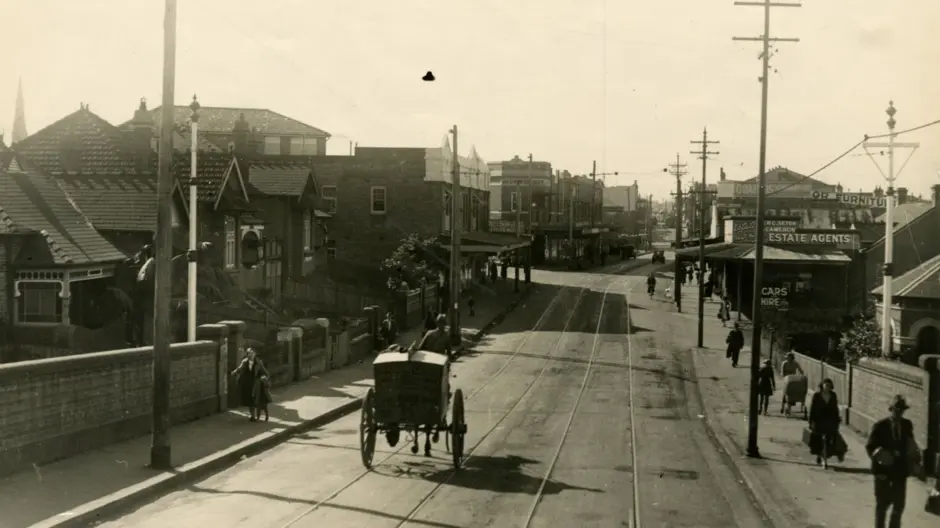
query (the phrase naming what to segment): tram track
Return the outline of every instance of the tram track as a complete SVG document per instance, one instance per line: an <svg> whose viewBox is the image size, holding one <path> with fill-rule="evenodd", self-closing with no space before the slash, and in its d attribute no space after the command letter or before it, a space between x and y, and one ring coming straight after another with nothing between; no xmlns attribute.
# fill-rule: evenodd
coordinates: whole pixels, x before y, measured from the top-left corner
<svg viewBox="0 0 940 528"><path fill-rule="evenodd" d="M534 335L542 328L548 317L554 310L567 291L576 289L580 290L576 299L571 313L566 320L563 332L567 330L586 292L603 279L603 277L596 277L587 284L578 286L563 286L536 321L532 328L514 349L512 354L498 370L464 399L470 401L501 376L519 356ZM409 445L406 441L402 446L397 448L372 465L371 469L363 471L283 525L279 528L291 528L324 506L328 505L340 495L351 488L370 474L377 468L397 456ZM527 387L523 394L516 402L511 410L507 412L493 425L464 457L464 463L472 456L486 440L525 398L546 371L551 361L551 357L547 357L536 378ZM397 526L402 526L408 523L437 493L445 485L452 480L456 472L452 472L448 478L434 487ZM615 275L620 275L633 268L623 267L614 272ZM552 348L553 353L560 340Z"/></svg>
<svg viewBox="0 0 940 528"><path fill-rule="evenodd" d="M585 365L585 372L574 405L568 416L564 430L544 475L541 479L530 508L521 526L527 528L531 525L535 517L545 489L551 478L581 405L584 394L587 389L594 366L597 359L600 342L601 328L604 322L604 312L610 290L617 284L611 283L604 289L597 315L597 322L594 329L590 356ZM464 463L471 458L483 445L489 436L516 410L542 378L553 360L563 340L559 339L548 353L539 372L514 404L479 440L471 451L466 455ZM414 521L417 516L458 473L454 471L444 480L435 486L395 527L400 528ZM631 452L633 469L637 467L637 455L635 429L633 425L633 376L632 353L628 334L628 380L631 440ZM630 527L639 528L638 473L634 470L632 477L633 481L633 489ZM576 302L562 332L566 333L584 293L590 286L585 286ZM522 343L516 350L515 355L526 343ZM622 275L627 271L621 270L614 275ZM629 329L629 309L627 323Z"/></svg>

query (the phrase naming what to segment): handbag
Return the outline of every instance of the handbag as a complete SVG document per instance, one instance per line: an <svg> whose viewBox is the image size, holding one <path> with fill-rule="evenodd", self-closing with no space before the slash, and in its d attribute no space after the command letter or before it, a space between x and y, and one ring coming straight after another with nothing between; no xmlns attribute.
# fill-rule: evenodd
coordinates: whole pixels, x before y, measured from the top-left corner
<svg viewBox="0 0 940 528"><path fill-rule="evenodd" d="M925 503L925 512L935 515L940 516L940 489L933 489L929 491L927 499Z"/></svg>

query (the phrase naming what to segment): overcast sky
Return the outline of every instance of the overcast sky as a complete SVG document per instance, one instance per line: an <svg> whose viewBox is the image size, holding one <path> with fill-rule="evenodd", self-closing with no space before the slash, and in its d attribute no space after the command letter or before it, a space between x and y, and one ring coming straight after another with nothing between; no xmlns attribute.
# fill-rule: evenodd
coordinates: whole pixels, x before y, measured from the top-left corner
<svg viewBox="0 0 940 528"><path fill-rule="evenodd" d="M731 179L743 179L757 174L760 112L759 43L731 42L731 36L759 36L762 30L762 7L735 7L732 0L603 1L599 0L367 0L326 2L307 0L183 0L179 2L176 102L186 105L195 92L204 106L267 107L333 133L329 154L347 153L350 139L364 146L437 147L453 123L460 127L460 150L466 154L472 144L488 162L529 154L577 174L589 171L595 158L600 172L621 172L607 184L639 183L642 192L664 197L676 183L660 171L679 154L697 178L702 166L687 153L706 125L721 154L708 164L711 181L722 165ZM884 133L888 100L895 99L899 130L940 119L940 42L940 1L807 0L802 8L773 9L772 36L801 38L801 42L776 44L770 88L768 167L783 165L803 174L813 172L867 134ZM156 107L161 99L163 0L0 0L5 63L0 81L0 124L9 143L18 77L23 79L28 130L32 133L88 103L92 111L115 124L130 118L141 96ZM924 193L940 180L940 125L900 137L922 143L900 176L899 185ZM818 175L821 180L867 191L883 180L862 149ZM428 69L438 77L433 84L420 81Z"/></svg>

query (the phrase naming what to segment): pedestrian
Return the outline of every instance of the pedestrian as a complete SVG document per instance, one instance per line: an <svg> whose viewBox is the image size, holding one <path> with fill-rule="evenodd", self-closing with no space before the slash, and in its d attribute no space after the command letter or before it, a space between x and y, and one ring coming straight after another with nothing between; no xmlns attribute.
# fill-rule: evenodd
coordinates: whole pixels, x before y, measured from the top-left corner
<svg viewBox="0 0 940 528"><path fill-rule="evenodd" d="M758 376L759 411L766 415L768 415L769 401L775 390L775 378L771 360L765 359L759 371Z"/></svg>
<svg viewBox="0 0 940 528"><path fill-rule="evenodd" d="M255 350L250 347L246 349L244 358L232 374L236 379L241 404L248 407L250 422L260 419L261 410L265 416L265 422L269 419L267 404L271 401L269 389L269 374L260 358L258 358Z"/></svg>
<svg viewBox="0 0 940 528"><path fill-rule="evenodd" d="M839 427L841 419L837 395L834 391L834 382L827 377L821 383L812 398L809 411L810 445L811 453L816 455L816 465L823 463L828 467L828 457L837 456L841 462L844 456L844 444L839 433Z"/></svg>
<svg viewBox="0 0 940 528"><path fill-rule="evenodd" d="M726 357L731 359L733 367L737 367L740 353L744 346L744 336L738 324L735 322L732 329L729 333L726 339L727 348Z"/></svg>
<svg viewBox="0 0 940 528"><path fill-rule="evenodd" d="M469 316L472 317L475 315L475 300L472 294L471 293L468 297L468 302L467 300L469 311Z"/></svg>
<svg viewBox="0 0 940 528"><path fill-rule="evenodd" d="M397 336L397 326L395 322L393 314L391 312L387 312L382 324L380 331L382 337L385 343L386 348L393 344Z"/></svg>
<svg viewBox="0 0 940 528"><path fill-rule="evenodd" d="M435 322L436 316L435 312L433 308L429 308L426 315L424 323L424 328L425 332L432 330L437 327Z"/></svg>
<svg viewBox="0 0 940 528"><path fill-rule="evenodd" d="M727 322L730 321L730 313L731 307L730 302L726 296L721 301L721 305L719 306L718 317L721 322L723 327L726 327Z"/></svg>
<svg viewBox="0 0 940 528"><path fill-rule="evenodd" d="M874 487L876 504L875 513L875 528L885 528L889 508L891 511L889 528L900 528L906 502L907 478L911 474L912 466L920 465L920 451L914 439L913 423L902 416L909 407L903 395L897 394L893 399L889 407L890 416L880 420L872 426L865 448L872 461L871 470L874 477Z"/></svg>

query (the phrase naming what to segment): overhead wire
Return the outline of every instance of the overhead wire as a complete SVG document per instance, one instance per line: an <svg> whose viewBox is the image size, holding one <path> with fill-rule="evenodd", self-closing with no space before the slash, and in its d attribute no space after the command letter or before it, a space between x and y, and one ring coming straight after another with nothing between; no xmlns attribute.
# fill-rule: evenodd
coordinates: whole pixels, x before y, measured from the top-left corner
<svg viewBox="0 0 940 528"><path fill-rule="evenodd" d="M830 167L850 154L856 149L870 139L886 138L893 134L890 133L875 135L866 135L859 141L830 161L811 173L785 186L778 189L771 193L766 193L765 196L771 196L782 192L806 181ZM920 125L897 132L892 135L896 136L916 131L940 124L940 120L936 120L931 122Z"/></svg>

